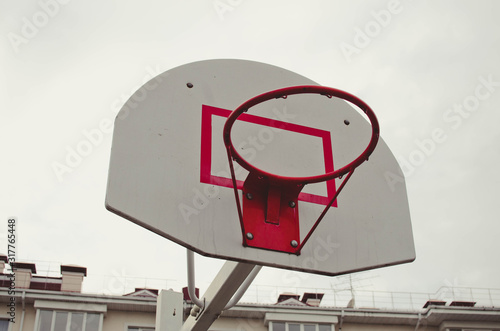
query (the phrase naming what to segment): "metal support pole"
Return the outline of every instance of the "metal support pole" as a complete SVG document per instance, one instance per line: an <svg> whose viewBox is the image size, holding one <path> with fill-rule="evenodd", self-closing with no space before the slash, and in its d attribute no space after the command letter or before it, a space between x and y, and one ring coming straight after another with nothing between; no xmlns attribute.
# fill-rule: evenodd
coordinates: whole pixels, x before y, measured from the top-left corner
<svg viewBox="0 0 500 331"><path fill-rule="evenodd" d="M200 308L204 308L204 302L201 300L196 296L195 287L195 276L194 257L194 253L190 250L188 249L186 250L187 254L187 262L188 284L188 293L192 302L197 306Z"/></svg>
<svg viewBox="0 0 500 331"><path fill-rule="evenodd" d="M242 284L238 290L224 308L224 310L230 309L231 308L238 303L241 298L244 294L255 278L262 268L262 266L260 265L255 265L252 271L251 272Z"/></svg>
<svg viewBox="0 0 500 331"><path fill-rule="evenodd" d="M196 316L190 315L182 327L181 331L206 331L210 326L219 316L233 296L244 282L252 273L256 266L255 265L246 263L227 261L214 279L204 295L204 306Z"/></svg>
<svg viewBox="0 0 500 331"><path fill-rule="evenodd" d="M194 258L194 254L191 250L187 249L187 262L188 284L188 293L192 302L201 309L205 306L204 302L197 297L195 289L195 275ZM262 268L260 265L256 265L252 271L242 284L238 290L224 308L223 310L229 309L236 305L253 281Z"/></svg>

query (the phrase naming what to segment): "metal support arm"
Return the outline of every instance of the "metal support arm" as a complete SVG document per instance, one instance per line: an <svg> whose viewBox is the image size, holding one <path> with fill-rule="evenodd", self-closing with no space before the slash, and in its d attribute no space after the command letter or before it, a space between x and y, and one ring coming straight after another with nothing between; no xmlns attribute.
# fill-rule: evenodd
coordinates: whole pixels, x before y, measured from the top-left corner
<svg viewBox="0 0 500 331"><path fill-rule="evenodd" d="M261 266L246 263L227 261L225 263L205 293L202 301L195 295L194 270L194 253L187 249L188 265L188 291L193 302L200 308L199 312L188 317L182 328L183 331L196 331L207 330L213 322L221 314L223 310L233 307L239 300L260 270Z"/></svg>
<svg viewBox="0 0 500 331"><path fill-rule="evenodd" d="M201 309L205 306L205 302L198 298L195 291L195 277L194 256L194 252L188 249L187 250L187 262L188 284L188 293L192 302ZM231 308L238 303L241 298L253 281L262 268L263 267L259 265L255 265L251 272L238 289L231 299L226 305L223 310L226 310Z"/></svg>

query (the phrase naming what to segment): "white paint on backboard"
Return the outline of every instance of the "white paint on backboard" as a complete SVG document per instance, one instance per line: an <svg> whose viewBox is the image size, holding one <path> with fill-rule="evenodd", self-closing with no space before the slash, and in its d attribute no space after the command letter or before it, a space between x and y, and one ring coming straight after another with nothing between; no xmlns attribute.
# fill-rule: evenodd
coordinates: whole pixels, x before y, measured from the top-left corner
<svg viewBox="0 0 500 331"><path fill-rule="evenodd" d="M202 136L202 126L207 124L207 118L201 115L204 106L231 111L245 101L259 94L282 87L298 85L316 85L313 81L284 69L260 63L240 60L211 60L192 63L169 70L161 75L161 84L127 114L120 113L115 122L106 200L108 209L171 240L206 256L329 275L339 274L413 261L415 254L406 189L404 182L393 191L384 178L384 173L402 174L400 167L382 138L370 159L357 169L338 198L338 207L332 207L299 256L242 246L241 232L232 188L219 184L229 177L227 158L222 139L223 118L215 115L207 136ZM271 130L273 138L269 138L269 122L280 120L309 128L323 137L330 136L334 167L338 168L356 158L367 144L371 131L368 121L354 108L344 101L313 95L266 102L247 112L258 120L264 119L264 124L240 123L233 128L232 137L243 142L254 137L267 141L265 148L259 150L254 146L255 155L254 160L270 171L288 175L308 171L325 171L324 146L315 147L315 142L325 139L280 129ZM302 239L322 211L323 205L300 200L299 205ZM325 184L318 184L318 188L308 188L310 194L325 195ZM209 182L199 179L209 163ZM210 150L208 154L201 151L208 146ZM186 83L193 83L193 88L187 88ZM247 150L253 146L248 142ZM208 163L206 155L211 157Z"/></svg>

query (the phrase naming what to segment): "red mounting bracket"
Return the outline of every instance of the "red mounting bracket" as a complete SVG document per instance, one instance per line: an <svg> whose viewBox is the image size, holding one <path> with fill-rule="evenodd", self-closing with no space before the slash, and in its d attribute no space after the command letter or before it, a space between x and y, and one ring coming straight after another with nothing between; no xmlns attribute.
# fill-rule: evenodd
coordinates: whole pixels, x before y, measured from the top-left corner
<svg viewBox="0 0 500 331"><path fill-rule="evenodd" d="M295 254L299 255L301 250L321 221L357 167L367 160L375 148L379 137L379 125L375 115L369 106L358 98L344 91L322 86L295 86L268 92L255 97L245 102L232 112L226 121L223 132L224 141L227 151L231 174L243 239L243 245L258 248ZM235 121L243 112L247 112L249 108L268 100L302 93L314 93L323 95L329 98L333 96L346 100L356 105L366 114L372 125L372 135L368 145L361 155L350 163L334 171L321 175L306 177L286 177L266 172L252 165L242 158L232 144L230 132ZM298 208L298 196L303 187L307 184L342 178L346 173L347 175L328 204L305 237L301 241ZM241 206L233 164L233 160L249 171L243 186L243 209Z"/></svg>
<svg viewBox="0 0 500 331"><path fill-rule="evenodd" d="M245 232L244 237L244 242L247 246L261 248L291 253L296 253L300 240L298 205L298 196L303 186L287 183L274 183L269 178L250 173L246 179L243 186L243 220Z"/></svg>

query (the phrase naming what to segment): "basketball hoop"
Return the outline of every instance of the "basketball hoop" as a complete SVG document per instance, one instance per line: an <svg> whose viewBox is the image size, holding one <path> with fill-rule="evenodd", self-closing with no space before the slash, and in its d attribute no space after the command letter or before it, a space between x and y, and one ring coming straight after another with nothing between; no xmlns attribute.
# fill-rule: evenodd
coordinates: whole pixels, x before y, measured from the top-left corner
<svg viewBox="0 0 500 331"><path fill-rule="evenodd" d="M243 239L243 245L247 246L300 255L301 250L321 221L351 176L355 169L369 158L376 146L379 138L379 125L375 114L367 104L352 94L337 89L321 86L308 85L288 87L267 92L257 96L245 102L232 112L226 121L223 131L224 143L226 147ZM339 169L320 175L305 177L289 177L270 173L256 167L245 160L234 147L230 135L233 124L242 113L247 112L251 107L272 99L283 98L297 94L319 94L329 98L336 97L350 102L360 108L366 115L371 123L372 131L371 138L368 145L359 157ZM305 185L341 178L347 175L302 242L300 239L298 205L298 196ZM243 209L241 206L234 169L233 160L249 172L243 186ZM273 225L263 230L262 222ZM246 229L253 228L251 232Z"/></svg>

